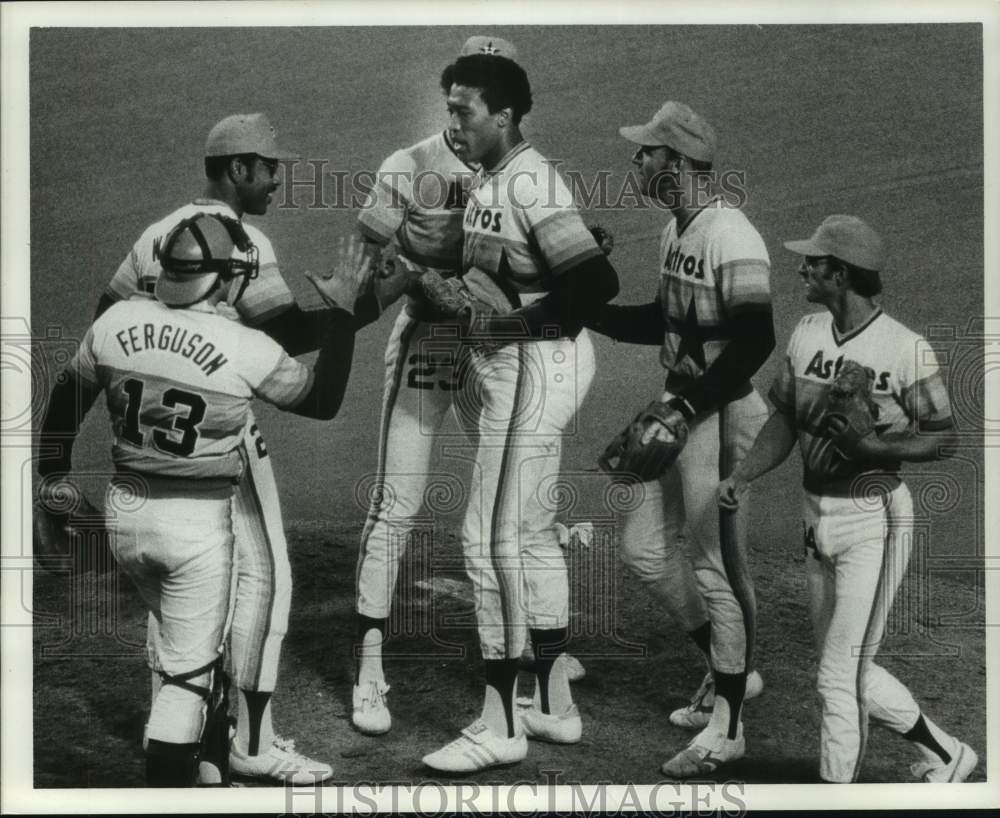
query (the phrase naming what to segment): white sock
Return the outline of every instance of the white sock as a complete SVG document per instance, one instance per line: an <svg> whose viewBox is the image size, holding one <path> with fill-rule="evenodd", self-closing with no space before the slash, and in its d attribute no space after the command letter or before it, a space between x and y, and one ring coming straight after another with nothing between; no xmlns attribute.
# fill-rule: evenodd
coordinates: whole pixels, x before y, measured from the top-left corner
<svg viewBox="0 0 1000 818"><path fill-rule="evenodd" d="M372 681L384 683L384 672L382 662L382 643L384 638L381 632L374 627L365 632L362 642L359 663L358 677L356 681L358 685Z"/></svg>

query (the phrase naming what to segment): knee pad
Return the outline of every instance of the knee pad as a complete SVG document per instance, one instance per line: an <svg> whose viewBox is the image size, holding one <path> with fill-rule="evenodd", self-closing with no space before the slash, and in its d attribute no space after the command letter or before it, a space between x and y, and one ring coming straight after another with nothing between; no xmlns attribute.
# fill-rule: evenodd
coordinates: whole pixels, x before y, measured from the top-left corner
<svg viewBox="0 0 1000 818"><path fill-rule="evenodd" d="M147 728L147 739L172 744L188 744L197 743L200 739L204 720L205 698L197 692L172 684L164 684L160 689L153 703Z"/></svg>
<svg viewBox="0 0 1000 818"><path fill-rule="evenodd" d="M206 700L211 697L214 672L221 672L221 657L208 664L188 672L172 675L160 670L161 686L153 701L147 732L148 739L177 744L191 743L199 741L203 724Z"/></svg>

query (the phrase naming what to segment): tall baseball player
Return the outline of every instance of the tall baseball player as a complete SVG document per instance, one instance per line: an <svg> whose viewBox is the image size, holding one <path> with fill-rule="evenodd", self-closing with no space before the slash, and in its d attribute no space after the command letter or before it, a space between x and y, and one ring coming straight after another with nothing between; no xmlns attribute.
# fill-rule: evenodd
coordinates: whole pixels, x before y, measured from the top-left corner
<svg viewBox="0 0 1000 818"><path fill-rule="evenodd" d="M361 538L356 579L358 624L352 722L359 731L375 736L391 729L382 652L399 563L412 535L415 519L424 501L435 435L450 410L458 387L462 345L456 321L439 315L416 290L397 317L385 354L386 375L379 435L378 483ZM462 221L469 192L479 181L479 166L458 156L447 129L393 154L380 165L376 184L359 216L358 225L367 246L366 264L377 259L391 244L414 277L433 270L447 279L460 274L462 262ZM459 55L484 54L518 60L515 46L500 37L472 36L464 44ZM577 660L566 656L577 678L584 673Z"/></svg>
<svg viewBox="0 0 1000 818"><path fill-rule="evenodd" d="M561 177L521 136L520 121L533 105L529 80L521 66L502 56L475 54L461 57L443 72L440 85L447 96L450 141L461 160L481 165L484 179L470 195L464 218L463 278L489 281L506 300L509 314L484 315L472 325L461 324L467 340L468 370L456 411L464 428L477 440L476 459L462 536L466 565L473 584L486 683L481 716L454 741L422 759L429 768L448 772L470 771L520 761L527 753L526 736L567 743L580 740L581 719L572 699L564 660L568 620L568 581L552 512L538 494L544 480L559 475L562 437L594 377L594 357L590 338L581 328L618 290L618 277L584 224ZM519 715L515 711L516 680L526 624L536 658L534 705Z"/></svg>
<svg viewBox="0 0 1000 818"><path fill-rule="evenodd" d="M113 305L88 330L78 351L51 394L40 437L42 496L50 501L74 490L63 481L72 470L72 448L82 420L102 390L106 393L114 437L112 454L116 472L107 489L108 521L114 557L134 581L157 624L156 669L162 681L151 705L145 747L148 786L192 786L199 759L224 771L230 744L224 704L206 713L206 701L222 680L222 654L229 603L235 525L234 484L253 473L243 442L253 396L300 415L321 419L333 418L341 403L350 371L357 320L336 302L353 306L359 279L314 281L331 306L319 356L312 371L290 357L271 338L232 319L224 299L237 303L259 271L259 255L250 235L232 215L196 213L180 221L151 251L162 268L154 286L155 299L139 297Z"/></svg>
<svg viewBox="0 0 1000 818"><path fill-rule="evenodd" d="M330 777L332 767L294 751L294 742L274 735L271 717L271 699L276 683L282 642L287 629L291 592L291 575L277 489L267 447L251 411L247 420L242 450L249 469L234 496L234 525L237 551L235 605L231 634L231 652L234 680L239 689L237 731L232 750L232 769L239 774L305 783ZM219 121L208 134L205 151L206 186L202 195L146 229L114 275L100 301L97 316L114 303L140 293L150 294L162 270L154 250L174 224L197 213L215 213L241 219L244 214L264 215L279 184L276 175L279 160L295 157L276 144L274 129L264 114L234 114ZM292 355L316 349L331 317L329 309L304 311L299 308L280 273L272 244L257 227L245 225L259 257L259 271L235 306L242 322L264 331ZM157 633L155 620L150 619L150 644L155 647ZM154 673L154 692L159 679Z"/></svg>
<svg viewBox="0 0 1000 818"><path fill-rule="evenodd" d="M877 233L857 216L833 215L824 220L810 239L786 242L784 247L804 257L799 267L807 301L825 306L825 312L807 314L797 325L770 393L775 410L745 458L719 487L719 502L725 509L738 508L749 483L784 461L798 440L804 464L803 525L811 612L819 657L817 684L822 703L820 778L829 783L857 781L867 737L868 717L915 743L923 759L910 768L919 780L944 783L965 781L977 765L977 753L926 717L907 688L874 660L892 604L907 567L912 539L913 502L899 471L904 462L939 460L956 440L948 396L933 351L922 338L889 316L872 299L882 291L879 272L884 266L883 244ZM832 411L847 370L860 371L875 407L865 426L850 417L852 410Z"/></svg>
<svg viewBox="0 0 1000 818"><path fill-rule="evenodd" d="M662 766L666 776L684 778L711 772L720 764L740 757L746 752L740 716L744 695L755 695L763 687L758 673L747 674L753 639L754 596L751 578L745 567L745 518L732 519L733 538L722 538L714 494L724 462L738 460L766 418L766 406L749 381L773 348L774 340L769 289L769 259L763 240L742 212L709 195L704 183L717 147L713 127L685 104L668 100L646 125L621 127L620 134L639 146L633 157L645 195L668 207L673 216L661 235L659 288L654 302L639 306L605 306L594 328L618 340L661 345L661 362L666 370L665 390L658 401L660 420L649 425L645 439L688 436L677 462L658 479L644 484L644 502L625 516L622 544L623 562L655 592L709 661L710 673L689 706L670 715L672 723L702 728L691 744Z"/></svg>
<svg viewBox="0 0 1000 818"><path fill-rule="evenodd" d="M378 482L361 539L356 576L358 637L352 721L359 731L369 734L384 734L392 725L381 653L400 560L413 531L414 519L423 504L435 435L449 411L457 388L460 341L457 324L433 313L418 293L412 293L397 318L385 353L386 374L378 448ZM357 221L372 259L393 243L404 262L417 276L431 269L448 278L460 274L462 257L462 220L468 193L478 180L478 167L457 155L447 130L390 155L379 168L377 181ZM463 45L462 54L478 53L481 48L516 61L516 49L502 38L472 37Z"/></svg>

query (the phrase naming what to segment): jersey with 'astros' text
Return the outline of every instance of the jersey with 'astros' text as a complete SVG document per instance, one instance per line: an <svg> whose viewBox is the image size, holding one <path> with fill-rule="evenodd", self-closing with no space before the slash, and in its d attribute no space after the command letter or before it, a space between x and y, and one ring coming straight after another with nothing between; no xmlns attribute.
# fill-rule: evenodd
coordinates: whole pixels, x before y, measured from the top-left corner
<svg viewBox="0 0 1000 818"><path fill-rule="evenodd" d="M682 376L696 378L702 376L731 340L729 319L744 312L770 309L770 266L768 253L759 233L739 209L727 206L721 199L715 199L679 227L675 218L668 223L661 236L659 295L664 317L665 333L660 362L667 370Z"/></svg>
<svg viewBox="0 0 1000 818"><path fill-rule="evenodd" d="M456 155L444 131L389 156L379 168L375 183L358 218L359 230L369 239L381 245L396 241L401 254L423 271L432 269L446 276L454 275L461 269L462 251L462 220L469 191L478 181L478 171Z"/></svg>
<svg viewBox="0 0 1000 818"><path fill-rule="evenodd" d="M138 293L152 296L154 285L162 270L155 251L173 228L183 220L200 213L221 214L237 220L235 212L225 203L210 199L197 199L178 209L145 230L111 279L106 291L116 300L126 300ZM259 263L259 275L250 281L245 291L234 306L244 323L255 326L282 312L294 303L294 297L280 273L272 244L256 226L242 223L246 233L257 248ZM244 259L245 255L235 248L231 257Z"/></svg>
<svg viewBox="0 0 1000 818"><path fill-rule="evenodd" d="M464 219L464 272L476 267L498 279L501 283L522 296L549 292L553 279L590 257L601 256L601 251L577 210L571 192L553 166L525 141L508 153L497 167L486 173L477 188L471 192Z"/></svg>
<svg viewBox="0 0 1000 818"><path fill-rule="evenodd" d="M203 303L184 308L171 308L151 298L137 297L111 306L89 329L68 368L84 381L105 391L114 434L112 457L117 467L160 476L192 478L239 478L243 470L238 447L243 438L252 397L259 397L284 409L296 406L312 388L313 371L288 356L271 338L215 311L214 307Z"/></svg>
<svg viewBox="0 0 1000 818"><path fill-rule="evenodd" d="M952 424L950 403L934 352L926 340L886 314L879 307L866 322L845 335L839 335L829 311L808 314L799 321L790 340L784 361L770 391L770 398L778 410L794 417L804 464L804 481L809 488L851 479L874 470L870 464L846 459L838 453L830 439L822 434L821 421L829 389L845 360L852 360L874 372L873 397L878 409L875 429L877 434L902 432L915 427L919 431L935 431L947 428ZM893 471L899 468L882 466L874 471Z"/></svg>

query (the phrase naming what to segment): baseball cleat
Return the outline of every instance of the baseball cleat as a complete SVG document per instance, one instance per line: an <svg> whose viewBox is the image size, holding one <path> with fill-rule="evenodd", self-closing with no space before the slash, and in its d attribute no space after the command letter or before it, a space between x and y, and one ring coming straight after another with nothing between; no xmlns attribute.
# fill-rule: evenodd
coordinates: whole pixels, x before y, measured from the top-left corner
<svg viewBox="0 0 1000 818"><path fill-rule="evenodd" d="M353 703L352 722L356 729L367 735L379 735L388 732L391 727L391 715L384 695L391 689L385 682L373 680L353 687Z"/></svg>
<svg viewBox="0 0 1000 818"><path fill-rule="evenodd" d="M978 762L978 756L968 745L956 741L957 749L953 752L950 763L946 764L941 763L921 762L911 765L911 771L915 777L924 782L933 783L961 783L972 773Z"/></svg>
<svg viewBox="0 0 1000 818"><path fill-rule="evenodd" d="M438 771L452 773L473 772L491 767L508 765L518 763L526 757L528 749L527 739L523 733L510 738L497 736L482 720L478 720L463 730L459 738L433 753L424 756L422 762L427 766Z"/></svg>
<svg viewBox="0 0 1000 818"><path fill-rule="evenodd" d="M333 770L331 766L294 751L294 741L275 736L271 746L258 755L248 755L243 753L236 741L231 742L229 761L232 772L245 777L268 778L288 784L303 785L323 782L332 776Z"/></svg>
<svg viewBox="0 0 1000 818"><path fill-rule="evenodd" d="M706 736L703 730L688 746L662 765L661 770L664 775L676 779L684 779L713 773L720 765L742 758L746 749L742 723L740 723L736 739L728 739L722 734L712 732Z"/></svg>
<svg viewBox="0 0 1000 818"><path fill-rule="evenodd" d="M684 707L674 710L669 717L670 723L676 726L691 729L702 729L708 725L714 705L714 680L713 675L710 670L703 679L701 684L689 703ZM745 701L755 698L762 693L764 686L763 680L758 671L754 670L749 673L746 680Z"/></svg>
<svg viewBox="0 0 1000 818"><path fill-rule="evenodd" d="M528 738L561 744L573 744L579 742L582 735L582 721L577 707L574 703L561 714L544 714L538 709L531 706L530 699L527 707L523 706L519 700L519 715L525 734Z"/></svg>

